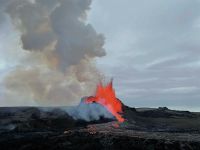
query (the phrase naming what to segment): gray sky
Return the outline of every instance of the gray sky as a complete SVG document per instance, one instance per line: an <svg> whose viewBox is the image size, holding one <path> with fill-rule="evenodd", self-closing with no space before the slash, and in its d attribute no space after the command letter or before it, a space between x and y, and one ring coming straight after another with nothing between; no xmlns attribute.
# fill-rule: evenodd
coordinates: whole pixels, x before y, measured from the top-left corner
<svg viewBox="0 0 200 150"><path fill-rule="evenodd" d="M167 106L176 109L186 109L200 111L200 49L200 0L194 0L132 0L93 0L89 14L88 20L99 33L103 33L105 37L105 48L107 52L106 56L97 59L98 68L108 77L114 77L114 84L118 97L126 104L138 107L150 107ZM7 21L0 21L0 51L0 77L2 78L7 71L17 65L24 52L19 54L16 49L20 50L19 35ZM2 86L0 86L0 95L2 95ZM11 46L17 44L19 47ZM0 14L1 20L3 18Z"/></svg>
<svg viewBox="0 0 200 150"><path fill-rule="evenodd" d="M106 44L107 56L98 60L98 66L104 71L106 75L114 77L114 84L118 95L126 104L134 106L169 106L170 108L200 110L200 53L200 1L196 0L166 0L168 1L154 0L149 1L143 0L95 0L92 5L89 20L96 29L98 31L105 34L106 40Z"/></svg>

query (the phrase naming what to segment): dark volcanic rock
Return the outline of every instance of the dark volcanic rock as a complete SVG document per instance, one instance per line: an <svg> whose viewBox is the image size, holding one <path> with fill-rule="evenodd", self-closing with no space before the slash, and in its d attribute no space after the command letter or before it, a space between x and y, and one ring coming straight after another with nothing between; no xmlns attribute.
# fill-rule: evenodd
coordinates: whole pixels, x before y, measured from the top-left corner
<svg viewBox="0 0 200 150"><path fill-rule="evenodd" d="M66 112L64 108L50 108L22 107L12 107L8 108L4 107L0 107L0 133L3 132L13 131L18 132L28 132L55 131L62 131L69 128L74 128L84 126L88 125L86 124L101 123L111 121L114 119L109 119L101 117L100 116L99 120L94 120L89 122L84 120L78 119L80 120L76 120Z"/></svg>
<svg viewBox="0 0 200 150"><path fill-rule="evenodd" d="M35 108L37 107L0 108L0 150L57 150L76 149L80 150L85 149L94 149L113 150L124 149L131 150L129 149L140 150L200 150L200 117L199 113L194 113L186 111L178 111L170 110L167 108L162 108L146 110L140 110L123 105L123 117L127 120L123 123L114 122L113 119L108 119L101 117L97 120L89 121L79 120L81 119L76 120L67 113L66 109L72 109L70 108Z"/></svg>
<svg viewBox="0 0 200 150"><path fill-rule="evenodd" d="M199 150L200 146L200 135L192 134L163 133L155 132L154 133L148 132L141 132L137 131L125 130L120 127L117 128L113 126L116 122L106 124L92 125L85 128L81 128L77 129L69 130L64 133L58 132L41 132L19 133L4 134L1 136L5 137L0 139L1 150L14 150L12 149L19 150L57 150L72 149L83 150L92 149L103 150L122 150L120 149L128 150L132 149L137 150Z"/></svg>
<svg viewBox="0 0 200 150"><path fill-rule="evenodd" d="M129 106L123 106L124 113L123 115L126 120L127 128L135 129L136 130L149 131L170 132L187 132L200 133L200 114L187 111L179 111L171 110L165 107L161 107L157 109L153 109L141 111L137 111L137 109L128 107Z"/></svg>

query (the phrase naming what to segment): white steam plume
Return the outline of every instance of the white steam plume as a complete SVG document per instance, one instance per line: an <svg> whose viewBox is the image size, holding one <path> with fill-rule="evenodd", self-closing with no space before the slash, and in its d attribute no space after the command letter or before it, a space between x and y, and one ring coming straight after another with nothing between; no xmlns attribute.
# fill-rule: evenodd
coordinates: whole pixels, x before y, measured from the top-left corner
<svg viewBox="0 0 200 150"><path fill-rule="evenodd" d="M2 5L0 9L9 15L13 24L18 32L20 32L23 51L26 50L26 54L21 61L21 64L18 66L7 75L4 81L5 89L5 98L8 102L14 102L10 105L27 105L27 104L52 106L59 105L69 105L78 103L81 97L89 95L94 91L97 83L103 77L96 68L94 62L96 57L101 57L105 55L105 51L103 47L104 43L104 37L96 32L91 25L86 23L87 13L92 0L6 0L8 1L0 0ZM16 101L16 99L20 99L20 101Z"/></svg>

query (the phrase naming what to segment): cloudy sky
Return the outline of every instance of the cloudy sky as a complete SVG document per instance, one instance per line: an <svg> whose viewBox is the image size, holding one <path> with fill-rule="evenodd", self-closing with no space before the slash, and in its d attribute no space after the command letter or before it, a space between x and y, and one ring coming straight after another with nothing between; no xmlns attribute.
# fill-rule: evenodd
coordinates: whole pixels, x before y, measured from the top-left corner
<svg viewBox="0 0 200 150"><path fill-rule="evenodd" d="M118 95L126 104L134 106L168 106L169 108L200 110L200 53L200 1L196 0L166 0L168 1L154 0L149 1L143 0L118 0L117 2L114 0L95 0L92 5L92 9L90 13L89 20L98 31L104 33L106 38L106 45L105 45L108 55L98 60L98 66L108 75L114 77L114 84Z"/></svg>
<svg viewBox="0 0 200 150"><path fill-rule="evenodd" d="M200 111L200 48L200 0L169 0L165 1L157 0L153 0L149 1L145 0L93 0L88 18L88 23L92 24L98 33L103 33L105 37L105 43L104 47L108 55L97 59L97 66L108 78L113 76L115 89L118 96L127 105L139 107L153 107L166 106L175 109L186 109L196 111ZM11 23L0 15L0 19L5 21L0 21L0 74L1 80L8 71L17 65L21 57L23 57L23 53L15 53L14 49L20 49L21 47L17 33ZM3 86L0 86L0 95L3 96ZM18 44L17 48L12 46Z"/></svg>

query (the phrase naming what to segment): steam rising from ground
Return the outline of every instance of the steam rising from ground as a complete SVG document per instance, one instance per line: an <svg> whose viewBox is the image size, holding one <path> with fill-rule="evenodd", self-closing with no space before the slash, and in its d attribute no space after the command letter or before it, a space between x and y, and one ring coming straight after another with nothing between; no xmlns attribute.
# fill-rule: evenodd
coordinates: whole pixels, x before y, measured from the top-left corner
<svg viewBox="0 0 200 150"><path fill-rule="evenodd" d="M105 55L105 51L103 47L104 43L104 37L96 32L91 25L86 23L87 13L92 0L15 0L2 1L6 12L9 16L17 31L19 31L21 36L21 44L26 53L22 60L20 65L9 73L5 78L4 83L6 88L5 95L5 99L9 101L13 101L12 105L68 105L78 103L81 96L91 95L97 83L102 77L102 76L95 67L94 62L96 57L101 57ZM20 103L15 103L15 99L20 99Z"/></svg>
<svg viewBox="0 0 200 150"><path fill-rule="evenodd" d="M65 111L76 120L81 119L86 121L90 121L97 120L101 119L101 117L109 119L114 119L114 116L104 107L97 103L86 104L84 101L86 100L83 97L80 103L76 108L77 109L64 109L64 111Z"/></svg>

